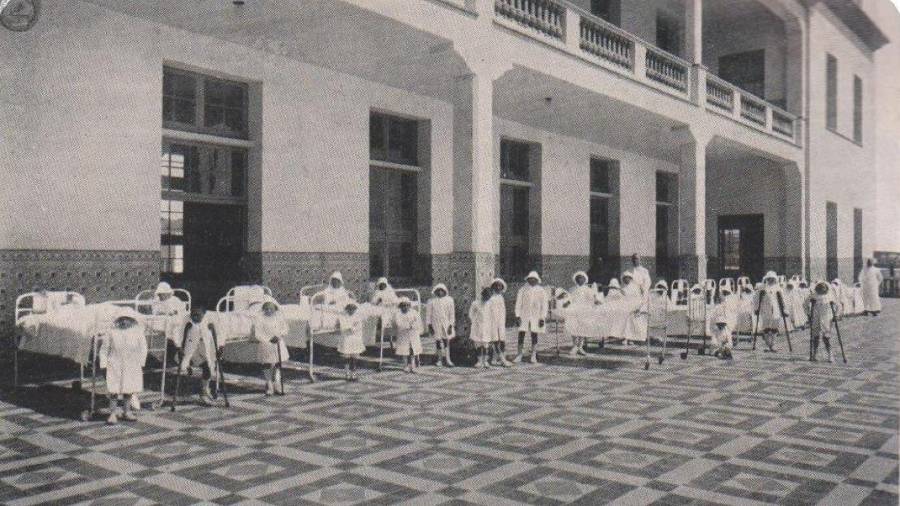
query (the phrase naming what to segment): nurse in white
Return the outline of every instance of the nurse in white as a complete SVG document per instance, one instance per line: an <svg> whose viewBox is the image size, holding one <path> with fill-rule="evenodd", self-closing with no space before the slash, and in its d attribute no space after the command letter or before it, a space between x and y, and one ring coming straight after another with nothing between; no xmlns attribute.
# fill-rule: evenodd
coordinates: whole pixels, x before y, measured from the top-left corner
<svg viewBox="0 0 900 506"><path fill-rule="evenodd" d="M527 284L520 289L517 294L515 309L516 322L519 328L517 354L513 361L515 363L521 362L523 353L524 343L526 332L531 334L531 350L530 363L537 363L536 350L539 334L545 333L545 325L549 309L549 303L547 293L541 284L541 277L533 270L526 278Z"/></svg>
<svg viewBox="0 0 900 506"><path fill-rule="evenodd" d="M862 270L859 275L859 280L861 285L864 308L863 315L878 316L882 309L879 290L883 280L883 276L879 268L875 267L873 259L869 258L866 262L866 266Z"/></svg>

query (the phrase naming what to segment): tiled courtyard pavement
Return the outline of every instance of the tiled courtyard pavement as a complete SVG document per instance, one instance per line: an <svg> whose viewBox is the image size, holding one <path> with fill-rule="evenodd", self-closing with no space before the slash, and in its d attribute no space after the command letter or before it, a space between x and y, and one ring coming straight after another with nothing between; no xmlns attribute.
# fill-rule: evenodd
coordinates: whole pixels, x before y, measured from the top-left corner
<svg viewBox="0 0 900 506"><path fill-rule="evenodd" d="M897 504L900 302L887 300L885 314L879 319L854 318L842 324L850 365L805 362L807 333L794 337L795 358L739 350L733 364L693 354L684 362L673 353L664 365L644 371L641 354L614 349L585 363L545 357L544 365L489 370L424 368L419 375L366 371L361 382L323 381L311 385L299 374L290 375L288 396L268 399L259 394L256 380L244 378L245 388L233 395L231 410L187 405L175 412L143 412L139 423L114 427L59 416L59 407L34 400L45 395L64 400L70 393L39 389L13 395L7 389L0 404L0 503L187 504L201 502L225 504L511 504L515 503L644 504Z"/></svg>

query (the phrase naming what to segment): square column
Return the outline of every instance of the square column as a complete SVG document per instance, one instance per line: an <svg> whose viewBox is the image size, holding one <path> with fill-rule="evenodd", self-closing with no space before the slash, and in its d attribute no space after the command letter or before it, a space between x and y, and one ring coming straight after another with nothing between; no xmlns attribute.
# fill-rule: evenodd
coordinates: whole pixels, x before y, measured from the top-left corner
<svg viewBox="0 0 900 506"><path fill-rule="evenodd" d="M460 335L467 335L469 325L467 313L470 304L494 276L497 245L495 210L499 208L499 174L494 165L493 98L493 76L490 72L474 73L459 77L454 84L453 149L454 164L453 185L453 253L446 255L435 255L433 262L433 281L446 283L456 301L457 321Z"/></svg>
<svg viewBox="0 0 900 506"><path fill-rule="evenodd" d="M706 238L706 148L709 141L705 138L698 140L688 129L682 128L679 133L681 137L680 148L680 167L678 181L678 262L679 277L693 283L707 278Z"/></svg>
<svg viewBox="0 0 900 506"><path fill-rule="evenodd" d="M702 46L703 32L703 0L683 0L685 9L685 59L694 64L702 66L703 62Z"/></svg>

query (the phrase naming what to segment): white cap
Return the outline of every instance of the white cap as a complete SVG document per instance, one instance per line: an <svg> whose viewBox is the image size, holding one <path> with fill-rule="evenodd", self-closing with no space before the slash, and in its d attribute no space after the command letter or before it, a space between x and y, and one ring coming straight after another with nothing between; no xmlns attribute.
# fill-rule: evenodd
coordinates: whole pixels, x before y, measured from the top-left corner
<svg viewBox="0 0 900 506"><path fill-rule="evenodd" d="M155 295L168 294L173 295L174 291L168 283L163 281L158 284L155 290Z"/></svg>
<svg viewBox="0 0 900 506"><path fill-rule="evenodd" d="M574 273L572 277L572 281L577 283L576 279L580 276L584 277L586 284L589 280L589 278L587 274L583 271L578 271Z"/></svg>
<svg viewBox="0 0 900 506"><path fill-rule="evenodd" d="M436 284L432 290L432 294L435 295L438 290L441 289L447 294L449 294L449 290L447 288L445 284L442 283Z"/></svg>
<svg viewBox="0 0 900 506"><path fill-rule="evenodd" d="M526 276L525 280L534 279L539 283L541 283L541 279L537 272L536 271L532 271Z"/></svg>
<svg viewBox="0 0 900 506"><path fill-rule="evenodd" d="M344 280L340 271L336 271L330 276L329 280L328 281L338 279L342 284Z"/></svg>

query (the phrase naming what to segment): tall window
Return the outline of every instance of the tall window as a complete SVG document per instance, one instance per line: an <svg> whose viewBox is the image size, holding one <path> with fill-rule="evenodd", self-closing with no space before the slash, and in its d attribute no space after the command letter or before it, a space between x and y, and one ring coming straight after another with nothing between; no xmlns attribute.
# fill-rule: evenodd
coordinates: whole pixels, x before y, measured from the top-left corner
<svg viewBox="0 0 900 506"><path fill-rule="evenodd" d="M838 225L837 204L833 202L826 202L826 270L828 280L833 280L839 276L838 261Z"/></svg>
<svg viewBox="0 0 900 506"><path fill-rule="evenodd" d="M191 289L200 301L220 296L226 286L242 279L241 260L246 249L246 181L248 169L248 148L240 146L248 136L248 88L246 84L164 66L162 93L162 127L169 130L161 143L160 268L163 278ZM211 136L212 142L194 142L178 132L202 133Z"/></svg>
<svg viewBox="0 0 900 506"><path fill-rule="evenodd" d="M863 83L860 77L854 75L854 118L854 124L853 137L856 142L862 143L863 137Z"/></svg>
<svg viewBox="0 0 900 506"><path fill-rule="evenodd" d="M532 192L536 190L533 184L536 174L532 163L535 154L533 145L526 143L503 139L501 145L500 243L500 272L506 277L516 277L526 274L531 268L530 245L532 238L532 221L536 216L531 215Z"/></svg>
<svg viewBox="0 0 900 506"><path fill-rule="evenodd" d="M593 279L606 279L613 274L617 267L609 262L609 258L619 256L618 249L618 211L619 161L599 159L593 158L590 163L590 274Z"/></svg>
<svg viewBox="0 0 900 506"><path fill-rule="evenodd" d="M832 55L828 54L826 62L826 127L833 130L837 130L838 114L838 60Z"/></svg>
<svg viewBox="0 0 900 506"><path fill-rule="evenodd" d="M854 208L854 247L853 251L854 259L854 264L852 276L854 280L861 270L863 266L863 210L858 208Z"/></svg>
<svg viewBox="0 0 900 506"><path fill-rule="evenodd" d="M656 240L655 251L657 267L657 275L668 280L673 272L672 252L669 247L672 226L675 222L674 217L677 188L677 175L661 172L656 172L656 228L655 232Z"/></svg>
<svg viewBox="0 0 900 506"><path fill-rule="evenodd" d="M420 219L418 209L418 188L421 169L419 165L419 121L373 112L370 116L370 167L369 192L370 276L374 278L385 276L400 284L409 284L415 281L417 273L418 224ZM398 164L406 167L397 167L390 164Z"/></svg>
<svg viewBox="0 0 900 506"><path fill-rule="evenodd" d="M202 75L196 73L165 67L163 73L163 127L172 129L191 131L229 137L247 138L247 88L245 84Z"/></svg>

